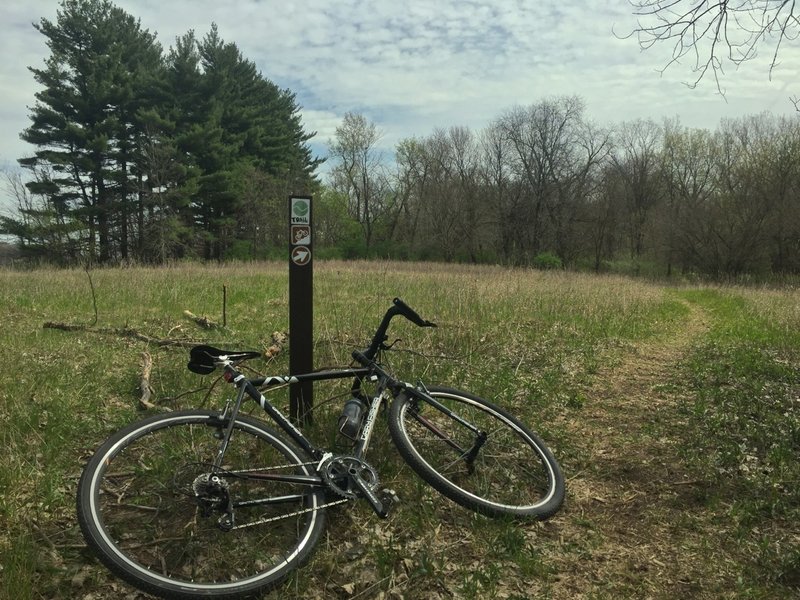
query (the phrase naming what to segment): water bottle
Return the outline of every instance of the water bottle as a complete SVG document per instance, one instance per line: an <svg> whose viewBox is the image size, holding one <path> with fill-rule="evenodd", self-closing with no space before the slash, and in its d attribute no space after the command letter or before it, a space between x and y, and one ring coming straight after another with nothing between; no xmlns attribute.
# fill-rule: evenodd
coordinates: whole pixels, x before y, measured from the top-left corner
<svg viewBox="0 0 800 600"><path fill-rule="evenodd" d="M353 440L357 438L360 429L362 417L365 406L361 399L352 396L344 405L341 416L338 421L338 429L343 435Z"/></svg>

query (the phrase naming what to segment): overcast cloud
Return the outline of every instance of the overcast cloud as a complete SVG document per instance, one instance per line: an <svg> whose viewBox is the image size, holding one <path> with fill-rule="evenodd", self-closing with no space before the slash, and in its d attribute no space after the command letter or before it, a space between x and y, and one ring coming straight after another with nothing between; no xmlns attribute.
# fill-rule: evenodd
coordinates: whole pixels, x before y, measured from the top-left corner
<svg viewBox="0 0 800 600"><path fill-rule="evenodd" d="M142 27L156 33L165 49L174 44L175 38L193 28L201 38L215 21L224 40L237 43L246 58L252 59L267 78L296 92L307 131L318 131L312 147L321 155L345 112L360 112L378 125L388 150L403 137L429 135L434 128L461 125L478 130L515 104L527 105L554 95L580 95L585 101L588 115L602 125L640 118L678 117L684 125L714 129L722 117L737 117L769 110L775 113L794 113L789 97L800 94L798 44L784 45L779 68L769 77L765 58L728 73L723 81L727 99L721 98L712 79L691 90L682 83L692 78L688 66L674 66L663 75L657 73L670 57L666 46L642 53L634 39L620 40L611 31L629 32L637 23L626 0L501 0L489 1L467 0L287 0L118 0L116 4L141 20ZM33 105L37 85L26 67L41 66L48 55L45 38L30 25L44 17L55 21L58 2L50 0L14 0L4 3L0 37L3 61L0 67L0 169L14 168L17 158L31 154L33 149L19 139L19 134L29 123L27 106Z"/></svg>

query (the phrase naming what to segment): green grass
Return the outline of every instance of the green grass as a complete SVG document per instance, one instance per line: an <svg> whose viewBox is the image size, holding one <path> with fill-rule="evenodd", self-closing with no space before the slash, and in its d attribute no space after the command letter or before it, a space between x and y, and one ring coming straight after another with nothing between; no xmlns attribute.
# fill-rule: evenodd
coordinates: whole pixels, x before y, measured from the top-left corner
<svg viewBox="0 0 800 600"><path fill-rule="evenodd" d="M796 536L796 524L800 519L800 318L797 304L788 302L785 294L763 291L758 293L726 290L706 290L682 294L688 299L701 305L712 316L711 329L706 341L695 350L687 364L695 399L684 407L688 417L686 457L710 484L708 503L721 507L720 514L731 526L731 534L746 556L751 557L744 566L748 580L759 585L782 584L800 586L800 542Z"/></svg>
<svg viewBox="0 0 800 600"><path fill-rule="evenodd" d="M401 377L471 390L509 408L541 434L553 448L569 476L591 462L571 437L566 422L587 417L586 390L599 372L641 340L655 339L681 327L692 304L713 315L712 334L685 365L693 388L685 408L687 457L699 453L692 467L721 487L708 505L723 506L718 518L736 518L738 534L754 552L754 560L742 566L742 589L783 590L792 585L798 566L797 539L773 536L780 523L798 517L798 318L796 293L734 289L676 289L622 278L499 268L380 262L321 262L315 271L315 361L318 366L347 365L352 349L365 346L392 298L398 296L440 326L432 331L395 320L389 338L401 338L389 362ZM45 321L91 325L95 317L87 272L79 270L0 271L0 343L5 360L0 363L0 432L5 456L0 463L0 522L1 594L19 588L18 598L118 598L121 585L84 550L74 514L74 495L81 468L95 447L114 430L146 414L137 408L141 353L152 354L155 401L161 409L221 405L227 392L220 384L208 395L213 376L199 377L186 371L187 351L108 333L45 329ZM366 506L336 512L332 529L310 564L295 575L277 597L347 597L347 589L368 599L381 592L413 598L451 589L458 597L523 598L536 591L546 598L557 577L557 553L592 549L561 547L554 533L543 534L539 526L490 521L448 503L419 481L398 458L382 426L371 455L383 481L399 490L404 500L388 522L377 521ZM287 268L283 262L93 270L90 275L96 291L98 328L132 328L145 335L261 350L269 346L271 332L288 330ZM317 417L310 434L319 442L337 442L329 427L339 410L348 384L326 384L316 387ZM201 329L182 315L184 310L222 321L222 285L228 289L227 328ZM281 374L289 369L286 351L269 362L252 361L260 373ZM285 392L277 392L275 404L288 411ZM754 455L753 477L739 476Z"/></svg>

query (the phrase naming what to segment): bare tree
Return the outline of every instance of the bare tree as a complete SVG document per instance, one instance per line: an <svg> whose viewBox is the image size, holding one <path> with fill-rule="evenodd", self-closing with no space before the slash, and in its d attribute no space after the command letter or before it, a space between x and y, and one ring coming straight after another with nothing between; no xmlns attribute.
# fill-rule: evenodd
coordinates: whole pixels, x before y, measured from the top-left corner
<svg viewBox="0 0 800 600"><path fill-rule="evenodd" d="M664 189L664 201L660 220L662 242L665 254L667 276L671 275L674 261L679 258L682 268L696 262L695 257L702 253L699 249L705 244L704 233L708 226L702 216L708 212L708 207L716 193L715 151L712 134L705 130L694 130L682 127L675 121L665 123L664 140L661 164Z"/></svg>
<svg viewBox="0 0 800 600"><path fill-rule="evenodd" d="M0 233L16 237L19 250L27 257L61 264L80 259L83 252L81 240L82 227L71 218L63 203L53 199L51 192L52 171L44 167L31 168L33 179L26 183L19 172L4 173L6 193L16 202L8 216L0 216Z"/></svg>
<svg viewBox="0 0 800 600"><path fill-rule="evenodd" d="M480 165L478 145L472 131L465 127L451 127L448 133L448 139L452 154L451 159L458 204L455 222L461 241L460 245L472 262L477 262L485 236L487 216L479 186L479 169Z"/></svg>
<svg viewBox="0 0 800 600"><path fill-rule="evenodd" d="M623 124L618 128L615 147L611 160L622 184L622 193L626 207L627 227L631 260L639 261L645 249L646 227L651 210L659 202L662 189L660 178L660 156L663 138L663 130L652 121L639 120Z"/></svg>
<svg viewBox="0 0 800 600"><path fill-rule="evenodd" d="M508 111L497 121L496 125L508 141L512 150L509 156L514 177L524 182L524 207L514 218L518 231L518 244L524 252L534 256L546 248L550 241L546 239L548 215L553 220L559 200L559 184L570 176L574 167L573 153L578 142L578 131L582 125L583 102L580 98L572 96L546 100L528 107L516 107Z"/></svg>
<svg viewBox="0 0 800 600"><path fill-rule="evenodd" d="M430 181L431 164L428 158L425 141L414 138L408 138L400 141L396 147L396 164L393 176L396 202L390 230L390 234L413 246L417 240L423 201L426 196Z"/></svg>
<svg viewBox="0 0 800 600"><path fill-rule="evenodd" d="M764 195L771 197L773 208L769 230L772 270L779 272L800 272L800 202L797 197L800 192L800 124L796 118L782 117L775 122L775 132L770 138L769 145L762 154L765 165L763 181Z"/></svg>
<svg viewBox="0 0 800 600"><path fill-rule="evenodd" d="M481 154L481 168L480 175L486 198L489 223L494 233L496 246L505 262L511 262L518 242L515 232L517 225L515 217L522 209L522 186L513 178L510 162L513 149L499 122L495 122L483 131L480 138Z"/></svg>
<svg viewBox="0 0 800 600"><path fill-rule="evenodd" d="M694 88L710 71L720 92L724 94L720 80L726 64L737 66L756 57L761 47L768 47L771 54L769 70L770 77L777 64L783 42L796 40L800 34L799 9L795 0L629 0L638 19L636 28L625 37L636 37L641 48L646 49L663 44L672 45L672 56L663 70L688 57L692 62L693 80L687 84Z"/></svg>
<svg viewBox="0 0 800 600"><path fill-rule="evenodd" d="M331 173L331 177L333 188L348 197L351 216L359 222L362 228L367 249L372 243L375 224L384 211L387 194L387 178L384 172L383 157L378 145L382 136L375 125L359 114L347 113L342 123L335 131L335 140L329 143L330 158L336 163Z"/></svg>
<svg viewBox="0 0 800 600"><path fill-rule="evenodd" d="M555 201L548 202L548 212L555 236L554 243L559 256L567 263L572 262L581 251L584 244L579 241L583 234L576 229L578 222L586 220L585 209L591 200L595 198L600 179L602 166L606 163L611 151L610 132L582 120L576 126L567 157L568 168L558 171L555 181L556 192Z"/></svg>
<svg viewBox="0 0 800 600"><path fill-rule="evenodd" d="M453 260L460 245L463 241L463 233L460 223L463 205L462 188L459 171L459 162L463 163L465 147L460 156L457 141L461 131L456 129L449 132L438 128L424 143L425 154L428 165L428 182L425 195L422 199L422 219L420 232L441 251L446 260Z"/></svg>
<svg viewBox="0 0 800 600"><path fill-rule="evenodd" d="M505 216L514 231L501 231L502 235L514 234L514 241L503 240L505 254L509 246L521 251L521 257L533 258L542 251L555 251L563 261L570 262L578 255L579 240L578 223L588 217L581 214L598 180L599 168L609 151L608 134L586 122L583 116L584 106L580 98L573 96L548 99L527 107L516 107L506 112L492 127L495 133L483 141L493 179L504 172L503 179L519 185L519 195L515 194L513 185L508 190L511 194L502 194L503 205L512 211ZM501 156L508 165L505 169L497 161Z"/></svg>
<svg viewBox="0 0 800 600"><path fill-rule="evenodd" d="M760 118L723 120L713 139L714 168L716 176L715 192L705 206L697 208L692 216L694 230L698 232L698 246L692 262L706 272L735 276L745 272L763 271L769 267L769 232L774 210L774 201L764 190L766 162L762 158L766 133L765 124Z"/></svg>
<svg viewBox="0 0 800 600"><path fill-rule="evenodd" d="M624 212L620 205L619 198L623 195L620 189L622 185L621 178L612 164L606 162L600 170L598 178L598 187L589 198L584 211L585 219L584 229L587 246L590 250L593 263L593 268L597 273L601 270L604 258L613 258L617 250L618 222Z"/></svg>

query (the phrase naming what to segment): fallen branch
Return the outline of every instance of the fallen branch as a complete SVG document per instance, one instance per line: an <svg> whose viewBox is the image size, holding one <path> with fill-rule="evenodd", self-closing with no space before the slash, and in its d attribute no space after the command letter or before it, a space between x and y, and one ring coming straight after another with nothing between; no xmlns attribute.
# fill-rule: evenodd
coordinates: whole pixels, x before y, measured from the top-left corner
<svg viewBox="0 0 800 600"><path fill-rule="evenodd" d="M184 315L193 321L200 326L204 328L210 329L215 328L220 325L208 317L204 316L197 316L188 310L184 310Z"/></svg>
<svg viewBox="0 0 800 600"><path fill-rule="evenodd" d="M71 324L51 322L45 322L43 326L44 329L56 329L66 331L80 331L91 330L89 326L80 324Z"/></svg>
<svg viewBox="0 0 800 600"><path fill-rule="evenodd" d="M151 355L147 352L142 352L142 374L140 382L140 386L141 396L139 400L139 407L142 409L152 409L156 406L149 400L152 396L153 390L150 384L150 376L153 362Z"/></svg>
<svg viewBox="0 0 800 600"><path fill-rule="evenodd" d="M65 331L83 331L108 335L113 335L135 339L159 346L167 346L192 347L200 342L194 340L164 339L157 338L143 334L134 329L128 327L116 328L97 328L85 325L53 322L46 322L42 325L44 329L53 329Z"/></svg>

